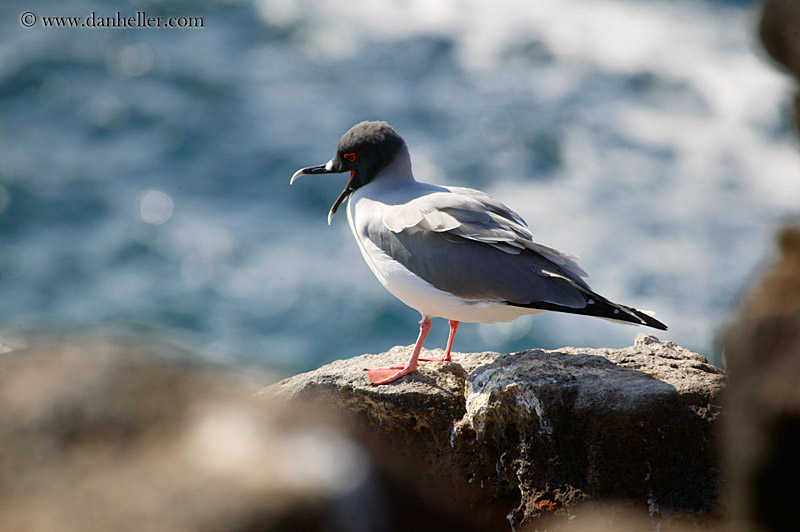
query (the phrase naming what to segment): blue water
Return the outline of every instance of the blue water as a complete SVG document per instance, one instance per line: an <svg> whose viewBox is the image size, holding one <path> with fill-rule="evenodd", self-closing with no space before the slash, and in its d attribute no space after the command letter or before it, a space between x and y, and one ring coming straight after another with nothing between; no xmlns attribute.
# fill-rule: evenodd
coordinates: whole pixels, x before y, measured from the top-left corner
<svg viewBox="0 0 800 532"><path fill-rule="evenodd" d="M287 180L297 168L328 161L342 132L361 119L386 119L407 139L418 180L480 187L513 207L528 221L538 241L581 256L593 288L617 301L655 311L671 330L658 334L716 359L713 339L746 283L774 251L771 234L781 219L796 213L800 201L796 141L788 118L790 81L765 59L755 39L756 6L747 2L663 2L567 0L560 2L431 2L408 7L388 0L345 6L339 1L264 2L121 2L112 9L102 2L3 2L0 6L0 334L21 337L46 333L95 333L171 341L191 347L198 357L226 364L256 363L294 373L340 358L414 342L419 316L383 290L363 262L341 213L328 228L326 212L344 185L343 176L309 177L290 188ZM498 325L464 325L456 339L456 351L511 351L534 347L630 345L638 329L580 317L543 315ZM87 16L93 10L99 15L203 16L203 29L22 28L20 14ZM427 346L443 347L447 326L437 319Z"/></svg>

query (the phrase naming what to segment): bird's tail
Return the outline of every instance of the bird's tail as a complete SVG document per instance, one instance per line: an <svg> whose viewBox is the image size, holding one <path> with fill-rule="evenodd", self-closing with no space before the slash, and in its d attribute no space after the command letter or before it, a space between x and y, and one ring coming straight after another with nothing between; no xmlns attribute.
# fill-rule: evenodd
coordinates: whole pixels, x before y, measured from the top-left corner
<svg viewBox="0 0 800 532"><path fill-rule="evenodd" d="M587 300L583 308L576 308L544 302L533 302L525 304L509 303L516 306L598 317L615 321L647 326L661 330L668 330L667 325L654 318L650 313L612 302L604 297L589 290L578 288Z"/></svg>

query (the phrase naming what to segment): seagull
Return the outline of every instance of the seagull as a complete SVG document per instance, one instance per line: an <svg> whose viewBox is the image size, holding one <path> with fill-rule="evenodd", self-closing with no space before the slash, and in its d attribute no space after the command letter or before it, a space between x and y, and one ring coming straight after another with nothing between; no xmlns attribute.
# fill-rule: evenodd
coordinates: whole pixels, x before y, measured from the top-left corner
<svg viewBox="0 0 800 532"><path fill-rule="evenodd" d="M355 125L341 137L334 157L324 164L299 169L290 179L290 185L301 176L350 172L349 181L328 212L328 224L346 199L349 225L364 259L375 276L388 291L421 315L419 336L407 364L366 370L371 385L388 384L417 370L419 361L450 361L454 336L461 322L493 323L510 321L520 316L549 311L592 316L666 330L667 326L643 311L613 302L593 291L584 280L589 275L578 265L576 257L535 242L526 222L510 208L481 191L462 187L433 185L417 181L413 175L409 150L403 138L385 121L366 121ZM448 318L450 329L444 356L439 358L420 358L422 347L431 327L431 317Z"/></svg>

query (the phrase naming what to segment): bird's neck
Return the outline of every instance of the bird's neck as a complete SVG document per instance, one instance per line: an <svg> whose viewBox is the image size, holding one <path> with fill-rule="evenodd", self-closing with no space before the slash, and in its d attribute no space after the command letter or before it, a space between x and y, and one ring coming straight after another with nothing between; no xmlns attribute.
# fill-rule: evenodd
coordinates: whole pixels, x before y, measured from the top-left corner
<svg viewBox="0 0 800 532"><path fill-rule="evenodd" d="M415 182L412 170L410 155L407 147L403 146L391 162L376 175L371 184L376 185L381 188L385 187L390 188L410 183Z"/></svg>

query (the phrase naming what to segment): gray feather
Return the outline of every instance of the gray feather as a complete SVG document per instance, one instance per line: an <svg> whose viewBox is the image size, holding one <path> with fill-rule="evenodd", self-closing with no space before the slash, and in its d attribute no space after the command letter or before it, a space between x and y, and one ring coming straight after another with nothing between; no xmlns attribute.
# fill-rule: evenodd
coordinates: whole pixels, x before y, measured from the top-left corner
<svg viewBox="0 0 800 532"><path fill-rule="evenodd" d="M514 211L481 191L460 187L432 187L432 191L409 201L391 206L385 210L382 220L385 228L398 235L411 230L441 233L448 244L457 244L464 240L486 244L509 255L518 256L527 250L556 266L565 277L583 287L588 288L581 278L589 275L578 265L576 257L534 242L532 234L522 218Z"/></svg>
<svg viewBox="0 0 800 532"><path fill-rule="evenodd" d="M571 308L584 308L587 298L582 288L588 290L588 286L578 277L571 276L570 272L531 249L517 249L516 255L498 248L499 243L491 244L456 234L455 230L439 232L414 228L397 232L390 230L377 219L363 227L364 235L386 254L437 288L467 300L508 302L513 304L526 305L536 302L544 302Z"/></svg>

